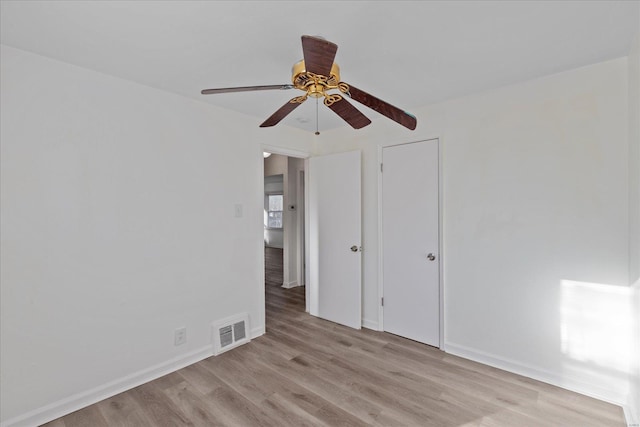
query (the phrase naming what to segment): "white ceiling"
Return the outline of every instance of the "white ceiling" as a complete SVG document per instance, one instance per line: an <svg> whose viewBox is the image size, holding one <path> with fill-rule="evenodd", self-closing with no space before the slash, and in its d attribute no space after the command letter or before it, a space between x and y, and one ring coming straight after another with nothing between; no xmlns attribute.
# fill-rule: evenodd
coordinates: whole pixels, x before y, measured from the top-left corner
<svg viewBox="0 0 640 427"><path fill-rule="evenodd" d="M638 32L639 1L499 1L443 2L359 1L325 2L115 1L75 1L2 1L0 8L0 41L4 44L231 109L249 115L247 125L256 126L298 92L294 91L270 91L202 96L199 91L205 88L290 83L290 66L302 57L300 35L321 35L339 46L337 57L343 80L406 110L448 99L627 55L634 34ZM281 123L315 131L315 100L309 100ZM320 104L320 130L347 125ZM365 107L357 105L374 122L382 116Z"/></svg>

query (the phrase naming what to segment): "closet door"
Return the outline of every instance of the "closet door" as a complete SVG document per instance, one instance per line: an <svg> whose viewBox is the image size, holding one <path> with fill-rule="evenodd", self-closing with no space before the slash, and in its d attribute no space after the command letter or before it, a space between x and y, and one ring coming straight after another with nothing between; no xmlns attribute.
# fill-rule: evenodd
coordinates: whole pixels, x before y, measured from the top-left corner
<svg viewBox="0 0 640 427"><path fill-rule="evenodd" d="M383 148L382 189L383 300L383 329L388 332L438 347L440 342L439 229L438 139Z"/></svg>

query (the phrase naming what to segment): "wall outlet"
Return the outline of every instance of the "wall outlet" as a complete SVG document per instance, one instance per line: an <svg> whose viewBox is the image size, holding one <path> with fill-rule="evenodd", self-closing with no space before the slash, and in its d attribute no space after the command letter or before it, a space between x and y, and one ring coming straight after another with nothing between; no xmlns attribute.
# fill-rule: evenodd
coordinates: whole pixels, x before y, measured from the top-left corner
<svg viewBox="0 0 640 427"><path fill-rule="evenodd" d="M174 331L174 345L177 346L181 345L186 343L186 327L181 327L183 328L179 328Z"/></svg>

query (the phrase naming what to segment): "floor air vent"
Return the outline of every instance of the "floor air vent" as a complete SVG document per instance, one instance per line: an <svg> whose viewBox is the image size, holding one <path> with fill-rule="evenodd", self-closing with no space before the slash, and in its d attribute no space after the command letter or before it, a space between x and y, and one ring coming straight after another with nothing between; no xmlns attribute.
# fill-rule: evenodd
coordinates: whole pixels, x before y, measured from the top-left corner
<svg viewBox="0 0 640 427"><path fill-rule="evenodd" d="M250 341L248 337L248 331L249 323L248 314L241 314L220 320L214 323L213 330L214 356L224 352Z"/></svg>

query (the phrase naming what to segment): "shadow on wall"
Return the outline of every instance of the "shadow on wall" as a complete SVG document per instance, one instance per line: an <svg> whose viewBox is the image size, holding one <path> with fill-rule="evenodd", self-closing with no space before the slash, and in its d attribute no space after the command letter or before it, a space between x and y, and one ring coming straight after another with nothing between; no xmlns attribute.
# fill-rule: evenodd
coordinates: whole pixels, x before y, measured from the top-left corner
<svg viewBox="0 0 640 427"><path fill-rule="evenodd" d="M560 328L561 350L564 357L563 368L564 378L576 378L590 384L601 386L603 394L602 398L624 402L624 398L630 391L630 380L635 368L633 357L633 339L639 332L637 313L633 309L633 293L631 288L613 285L565 280L561 280Z"/></svg>

